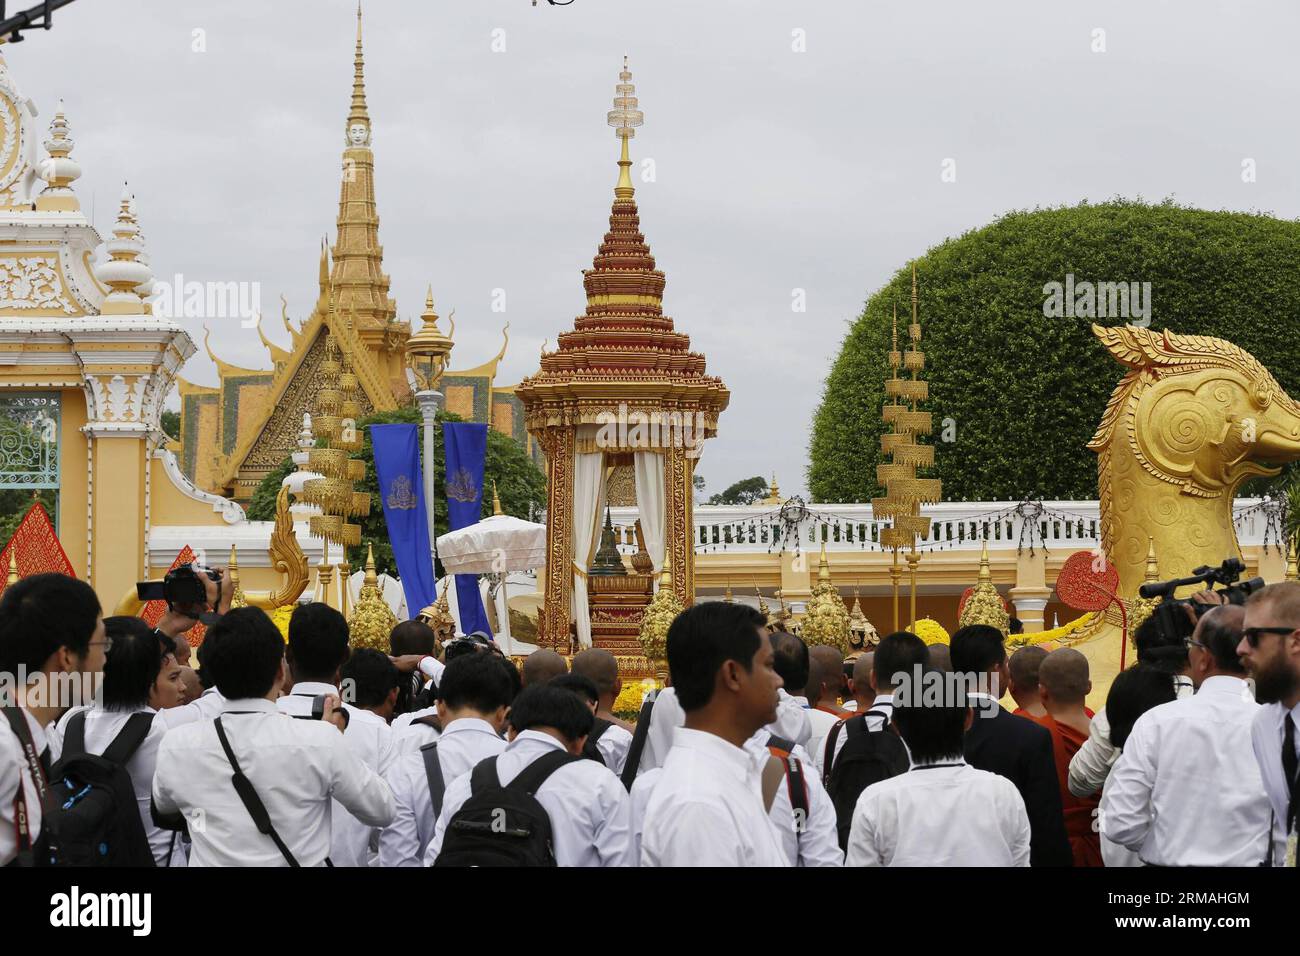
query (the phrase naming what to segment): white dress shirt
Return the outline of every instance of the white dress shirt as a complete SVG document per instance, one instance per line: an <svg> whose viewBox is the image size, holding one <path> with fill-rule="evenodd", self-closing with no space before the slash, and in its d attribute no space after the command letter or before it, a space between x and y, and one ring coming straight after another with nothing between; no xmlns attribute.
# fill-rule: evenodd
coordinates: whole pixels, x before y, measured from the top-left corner
<svg viewBox="0 0 1300 956"><path fill-rule="evenodd" d="M383 777L392 759L391 730L383 719L369 711L343 702L343 707L348 713L348 723L343 735L345 744L372 771ZM372 858L370 847L373 837L377 837L373 827L357 819L336 803L332 813L332 831L329 857L334 866L360 867L370 865ZM296 718L310 717L314 700L319 695L339 696L339 689L331 684L315 682L299 682L294 684L289 694L278 699L276 705L280 712Z"/></svg>
<svg viewBox="0 0 1300 956"><path fill-rule="evenodd" d="M1285 718L1289 712L1296 727L1295 740L1297 754L1300 755L1300 704L1289 710L1281 703L1273 703L1259 708L1254 718L1251 730L1252 748L1265 790L1269 798L1273 819L1273 865L1280 866L1285 864L1285 848L1288 835L1286 828L1289 799L1289 792L1281 757L1285 736Z"/></svg>
<svg viewBox="0 0 1300 956"><path fill-rule="evenodd" d="M392 732L392 746L396 756L417 751L423 746L439 739L439 731L433 727L417 721L432 717L437 718L437 709L436 705L399 715L393 719L391 726Z"/></svg>
<svg viewBox="0 0 1300 956"><path fill-rule="evenodd" d="M597 741L596 746L606 766L616 775L621 775L634 736L619 724L611 723Z"/></svg>
<svg viewBox="0 0 1300 956"><path fill-rule="evenodd" d="M157 866L186 866L182 841L178 832L160 828L153 821L150 807L153 777L160 743L170 728L203 719L192 704L159 712L147 706L140 711L154 716L150 731L125 767L131 778L145 832ZM49 736L51 763L57 762L63 754L67 726L74 713L85 712L84 737L85 753L100 756L125 727L133 712L113 711L94 706L72 708L52 727Z"/></svg>
<svg viewBox="0 0 1300 956"><path fill-rule="evenodd" d="M1030 857L1030 827L1024 803L1015 785L1004 777L968 766L960 757L928 765L913 766L909 772L869 785L860 796L854 810L845 866L1028 866Z"/></svg>
<svg viewBox="0 0 1300 956"><path fill-rule="evenodd" d="M580 759L560 767L533 794L550 818L555 856L558 866L613 867L636 865L631 856L631 822L628 796L617 776L596 761ZM528 730L518 734L497 757L496 768L500 784L506 785L535 760L552 751L565 749L556 738L544 732ZM449 821L471 795L471 773L462 773L446 790L443 809L425 855L425 862L430 865L438 858Z"/></svg>
<svg viewBox="0 0 1300 956"><path fill-rule="evenodd" d="M210 719L220 715L224 706L225 699L215 686L204 690L197 699L184 707L196 709L203 718Z"/></svg>
<svg viewBox="0 0 1300 956"><path fill-rule="evenodd" d="M638 775L652 769L662 766L673 743L673 736L676 729L684 724L685 714L676 698L675 688L670 686L654 692L654 706L651 712L650 723L638 770Z"/></svg>
<svg viewBox="0 0 1300 956"><path fill-rule="evenodd" d="M788 778L782 780L776 791L768 816L776 829L784 852L792 866L827 867L843 865L844 854L839 845L835 809L808 752L797 744L791 754L801 762L808 795L808 814L805 820L796 820L790 795ZM770 735L765 727L746 742L745 749L751 753L761 776L764 765L772 755L767 743Z"/></svg>
<svg viewBox="0 0 1300 956"><path fill-rule="evenodd" d="M1106 837L1138 853L1146 864L1164 866L1255 866L1265 857L1269 846L1269 804L1250 743L1251 725L1259 709L1244 679L1219 674L1204 680L1195 696L1159 705L1138 718L1111 773L1112 780L1100 807L1099 822Z"/></svg>
<svg viewBox="0 0 1300 956"><path fill-rule="evenodd" d="M832 728L839 722L841 718L824 710L809 706L805 711L811 727L811 735L805 748L812 758L816 770L820 775L824 761L825 745L827 736ZM796 697L797 702L805 699Z"/></svg>
<svg viewBox="0 0 1300 956"><path fill-rule="evenodd" d="M282 840L302 866L323 865L331 846L331 797L368 826L387 826L394 812L388 785L353 753L336 727L328 722L296 719L280 712L273 701L259 699L228 700L220 719L241 768L257 792ZM160 812L185 814L193 842L190 866L287 866L272 839L260 833L232 785L232 767L218 739L213 721L198 721L167 732L159 748L152 795Z"/></svg>
<svg viewBox="0 0 1300 956"><path fill-rule="evenodd" d="M436 821L425 766L424 754L418 749L397 755L386 776L393 793L395 813L392 823L381 832L379 838L379 865L385 867L418 867L424 865L424 856L434 832ZM445 789L481 760L502 753L507 744L486 720L467 717L451 721L438 741L437 752Z"/></svg>
<svg viewBox="0 0 1300 956"><path fill-rule="evenodd" d="M790 866L790 861L781 844L781 837L764 809L760 776L765 762L754 760L752 752L736 746L711 733L680 727L674 731L673 744L648 800L641 838L641 866Z"/></svg>
<svg viewBox="0 0 1300 956"><path fill-rule="evenodd" d="M771 733L789 740L802 746L806 746L812 735L812 728L806 706L806 699L793 697L783 689L778 689L778 701L775 720L767 728Z"/></svg>
<svg viewBox="0 0 1300 956"><path fill-rule="evenodd" d="M1067 787L1075 797L1087 798L1100 791L1120 753L1110 742L1110 729L1104 706L1095 713L1090 724L1089 737L1071 759L1068 770ZM1175 674L1172 678L1174 683L1176 698L1183 699L1193 696L1195 690L1189 677Z"/></svg>
<svg viewBox="0 0 1300 956"><path fill-rule="evenodd" d="M18 846L16 812L16 800L20 786L25 798L30 843L34 844L39 836L42 816L40 792L35 781L31 778L30 765L21 743L6 718L0 715L0 866L6 865L16 857ZM24 709L19 710L26 721L38 755L48 747L47 731Z"/></svg>

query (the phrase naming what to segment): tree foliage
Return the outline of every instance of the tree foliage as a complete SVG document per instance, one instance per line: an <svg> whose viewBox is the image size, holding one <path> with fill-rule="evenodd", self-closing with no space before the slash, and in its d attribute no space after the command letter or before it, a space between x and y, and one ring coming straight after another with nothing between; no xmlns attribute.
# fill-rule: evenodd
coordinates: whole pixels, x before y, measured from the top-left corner
<svg viewBox="0 0 1300 956"><path fill-rule="evenodd" d="M546 479L521 446L509 437L489 428L485 466L484 517L492 514L492 481L495 480L504 512L528 519L531 503L534 514L545 506ZM396 574L395 565L379 493L369 426L374 424L419 423L423 421L417 407L409 406L373 415L358 423L364 434L363 447L354 457L367 461L366 478L355 483L356 490L367 492L371 497L370 514L361 520L363 544L348 551L348 559L355 570L364 564L367 544L373 543L377 569ZM294 469L291 459L287 459L263 480L255 491L248 510L249 520L270 520L274 518L275 500L285 476ZM442 489L445 479L445 463L442 429L435 429L435 472L438 489ZM435 524L439 534L445 533L449 527L445 496L435 495ZM451 413L439 412L438 421L462 421Z"/></svg>
<svg viewBox="0 0 1300 956"><path fill-rule="evenodd" d="M760 500L768 495L768 484L762 476L754 476L734 483L722 491L710 497L708 503L712 505L748 505Z"/></svg>
<svg viewBox="0 0 1300 956"><path fill-rule="evenodd" d="M1012 212L984 227L946 241L917 259L922 340L931 398L920 406L934 414L935 467L925 474L942 478L944 497L951 500L1090 499L1097 496L1096 457L1085 448L1123 371L1091 334L1090 323L1119 324L1122 318L1045 317L1046 284L1074 275L1074 282L1150 282L1150 328L1222 337L1253 353L1293 397L1300 398L1300 350L1295 347L1300 290L1294 280L1300 267L1300 224L1254 213L1212 212L1163 203L1118 200L1102 204ZM898 307L900 340L905 340L910 314L911 272L906 265L869 298L861 315L852 322L826 381L810 444L809 487L816 501L865 501L884 492L875 481L893 305Z"/></svg>

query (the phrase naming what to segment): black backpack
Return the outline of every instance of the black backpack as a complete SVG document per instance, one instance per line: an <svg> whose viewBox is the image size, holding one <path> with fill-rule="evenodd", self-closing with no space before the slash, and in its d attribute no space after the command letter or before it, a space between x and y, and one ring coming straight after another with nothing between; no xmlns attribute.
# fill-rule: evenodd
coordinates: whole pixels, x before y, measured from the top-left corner
<svg viewBox="0 0 1300 956"><path fill-rule="evenodd" d="M536 759L505 786L501 785L497 772L497 756L485 759L472 768L470 781L471 795L448 822L440 853L434 864L439 867L490 866L556 866L551 822L547 813L534 794L552 773L566 764L584 759L560 750L554 750Z"/></svg>
<svg viewBox="0 0 1300 956"><path fill-rule="evenodd" d="M145 832L133 784L126 765L148 735L155 715L148 713L133 714L101 756L86 754L84 740L86 711L79 711L68 719L62 754L50 773L50 784L34 860L37 866L70 866L153 867L155 860Z"/></svg>
<svg viewBox="0 0 1300 956"><path fill-rule="evenodd" d="M582 756L587 759L596 761L604 765L604 758L598 747L598 742L602 735L612 726L612 722L596 717L592 729L588 735L583 749Z"/></svg>
<svg viewBox="0 0 1300 956"><path fill-rule="evenodd" d="M826 788L835 808L839 845L846 851L853 814L861 793L870 785L905 772L909 769L910 763L905 746L890 726L889 714L873 710L864 714L841 720L828 734L823 766ZM873 715L883 717L881 727L873 732L867 727L866 718ZM838 757L833 754L836 740L842 730L847 736Z"/></svg>

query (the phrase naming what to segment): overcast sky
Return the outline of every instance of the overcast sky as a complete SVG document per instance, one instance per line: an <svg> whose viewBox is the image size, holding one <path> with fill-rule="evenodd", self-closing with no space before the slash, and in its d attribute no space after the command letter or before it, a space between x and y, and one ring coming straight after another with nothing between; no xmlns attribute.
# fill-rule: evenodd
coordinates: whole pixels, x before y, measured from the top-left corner
<svg viewBox="0 0 1300 956"><path fill-rule="evenodd" d="M456 368L477 365L495 354L507 319L512 341L496 384L510 385L536 369L539 349L585 308L581 278L607 225L618 144L605 119L623 54L628 54L646 122L633 142L634 159L653 158L656 181L637 183L643 228L667 280L665 308L731 390L731 403L699 466L711 492L748 475L776 473L786 494L803 489L810 421L847 324L893 271L931 246L1015 208L1139 196L1201 206L1300 215L1300 73L1295 62L1300 6L1292 2L960 0L578 0L564 8L526 0L368 0L365 6L367 78L384 259L401 317L417 317L430 281L441 313L457 310ZM335 227L341 149L351 87L355 4L348 0L270 0L260 3L183 0L81 0L55 14L55 28L5 50L12 74L41 111L42 129L63 96L84 175L76 188L105 236L124 178L135 193L159 278L260 283L269 335L288 344L277 318L281 291L300 320L315 301L318 239ZM213 347L229 362L266 366L255 331L217 320ZM215 371L201 348L201 320L188 321L201 349L183 371L190 380L214 385ZM506 290L506 313L491 312L493 289ZM1245 158L1256 160L1257 182L1241 182ZM806 290L807 312L791 311L794 289ZM956 182L940 178L948 159L955 160Z"/></svg>

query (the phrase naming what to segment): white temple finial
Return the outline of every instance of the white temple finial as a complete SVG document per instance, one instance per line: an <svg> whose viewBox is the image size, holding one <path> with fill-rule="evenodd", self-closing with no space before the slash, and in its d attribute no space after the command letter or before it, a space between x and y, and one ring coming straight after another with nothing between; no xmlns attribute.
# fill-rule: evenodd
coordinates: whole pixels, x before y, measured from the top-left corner
<svg viewBox="0 0 1300 956"><path fill-rule="evenodd" d="M46 184L36 199L35 208L39 211L75 212L80 210L79 202L71 187L72 183L80 177L82 172L78 163L69 157L74 145L65 113L63 101L61 99L49 128L49 137L43 144L48 156L39 164L38 175Z"/></svg>
<svg viewBox="0 0 1300 956"><path fill-rule="evenodd" d="M112 237L103 244L110 257L95 266L95 278L111 289L101 308L101 315L142 315L146 306L137 290L142 285L152 282L152 271L140 258L144 251L129 189L125 184Z"/></svg>
<svg viewBox="0 0 1300 956"><path fill-rule="evenodd" d="M152 303L148 301L154 295L155 282L151 267L151 260L148 253L147 244L143 230L138 227L139 216L134 193L131 197L131 211L137 222L137 240L141 248L139 261L149 269L149 278L135 287L135 291L140 297L143 302L143 314L152 314Z"/></svg>

